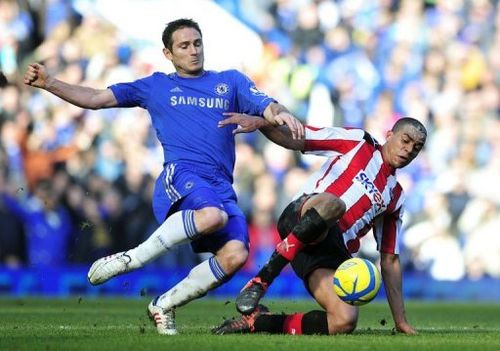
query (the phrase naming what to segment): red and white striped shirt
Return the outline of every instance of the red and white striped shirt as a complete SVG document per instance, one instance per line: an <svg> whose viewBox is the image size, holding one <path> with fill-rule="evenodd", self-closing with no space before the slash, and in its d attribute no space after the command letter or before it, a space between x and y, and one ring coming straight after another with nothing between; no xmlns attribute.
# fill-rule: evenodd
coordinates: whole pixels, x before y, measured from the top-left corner
<svg viewBox="0 0 500 351"><path fill-rule="evenodd" d="M320 169L310 176L299 195L306 193L314 193L329 192L342 199L346 205L346 212L340 220L338 224L344 235L344 242L350 253L355 253L359 250L360 239L373 227L378 250L385 253L399 254L398 239L402 221L404 195L402 189L395 176L395 169L383 162L381 150L382 146L366 132L360 129L349 129L332 127L326 128L317 128L306 126L304 153L324 156L329 158Z"/></svg>

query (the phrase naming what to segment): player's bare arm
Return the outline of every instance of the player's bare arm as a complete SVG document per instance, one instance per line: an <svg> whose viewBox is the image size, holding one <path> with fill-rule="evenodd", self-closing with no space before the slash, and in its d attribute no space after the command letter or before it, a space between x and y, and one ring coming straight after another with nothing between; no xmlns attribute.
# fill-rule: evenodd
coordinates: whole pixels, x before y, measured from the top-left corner
<svg viewBox="0 0 500 351"><path fill-rule="evenodd" d="M233 112L223 113L226 118L223 120L219 121L218 126L219 128L223 127L227 125L236 124L237 128L233 130L233 134L245 133L249 133L259 129L266 126L271 124L261 117L238 113Z"/></svg>
<svg viewBox="0 0 500 351"><path fill-rule="evenodd" d="M291 135L293 139L303 139L304 135L304 127L301 122L288 111L285 106L278 103L273 102L268 105L264 111L263 115L265 119L273 125L278 126L287 125L291 131Z"/></svg>
<svg viewBox="0 0 500 351"><path fill-rule="evenodd" d="M405 312L402 290L402 275L400 263L398 255L382 253L381 256L381 271L385 287L387 297L394 321L396 330L399 332L407 334L417 334L416 330L407 322Z"/></svg>
<svg viewBox="0 0 500 351"><path fill-rule="evenodd" d="M237 128L233 130L233 134L253 132L258 129L271 141L285 148L295 150L304 150L304 139L295 139L292 137L292 133L287 125L276 126L261 117L231 112L232 113L223 113L227 118L219 122L217 126L222 127L232 124L238 124Z"/></svg>
<svg viewBox="0 0 500 351"><path fill-rule="evenodd" d="M43 65L36 63L32 63L28 67L24 76L24 84L45 90L74 105L88 109L93 109L108 108L117 106L117 102L115 97L110 89L95 89L72 84L69 84L59 80L49 75Z"/></svg>

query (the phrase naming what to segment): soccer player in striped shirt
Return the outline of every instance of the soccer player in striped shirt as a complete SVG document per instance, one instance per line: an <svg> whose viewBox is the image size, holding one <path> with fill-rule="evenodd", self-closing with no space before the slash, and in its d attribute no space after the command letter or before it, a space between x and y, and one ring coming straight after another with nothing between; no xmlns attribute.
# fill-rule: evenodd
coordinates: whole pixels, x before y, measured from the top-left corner
<svg viewBox="0 0 500 351"><path fill-rule="evenodd" d="M406 320L402 291L402 274L399 259L398 237L400 233L404 198L402 189L396 178L396 169L407 166L419 153L425 144L427 133L425 128L418 120L411 118L400 118L387 134L386 142L381 146L369 133L360 129L330 128L314 128L306 125L304 140L293 140L286 128L270 128L267 123L254 117L237 114L229 114L229 118L219 124L220 128L230 124L238 124L233 133L248 132L259 129L272 141L286 148L329 157L320 169L310 176L302 190L283 212L278 223L278 230L282 239L268 262L242 290L236 300L236 307L242 315L239 319L228 320L212 331L217 334L241 332L259 332L299 334L327 334L350 333L355 329L358 317L358 308L345 303L335 294L332 284L334 272L341 263L359 250L360 240L369 230L373 229L381 259L382 275L396 330L403 333L414 334L415 330ZM288 315L269 314L266 307L258 304L270 285L288 263L303 281L307 289L324 310Z"/></svg>
<svg viewBox="0 0 500 351"><path fill-rule="evenodd" d="M236 70L218 72L205 70L202 34L197 23L189 19L181 19L168 23L162 35L164 56L173 63L176 72L168 74L158 72L133 82L116 84L104 89L95 89L63 82L48 75L44 66L36 63L29 65L24 77L25 84L46 90L70 103L85 108L94 109L118 107L140 107L148 110L155 130L164 152L164 167L156 182L153 198L153 209L160 226L147 240L135 248L99 259L89 268L88 279L92 285L101 284L116 276L139 268L163 254L173 247L189 241L195 252L211 252L213 256L192 269L184 279L165 293L153 299L147 308L160 334L172 335L177 333L175 322L175 308L204 295L230 278L246 261L248 254L248 235L245 217L237 205L237 198L232 186L235 157L235 141L231 128L221 129L217 127L225 112L234 111L262 116L274 126L287 124L293 131L294 137L301 138L304 132L303 125L280 104L257 89L251 80Z"/></svg>

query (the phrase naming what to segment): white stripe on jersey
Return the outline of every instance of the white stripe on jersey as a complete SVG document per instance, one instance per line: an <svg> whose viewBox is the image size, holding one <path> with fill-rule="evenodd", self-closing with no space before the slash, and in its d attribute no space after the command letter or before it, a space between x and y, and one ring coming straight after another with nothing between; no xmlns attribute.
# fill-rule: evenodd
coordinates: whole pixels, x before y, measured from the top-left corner
<svg viewBox="0 0 500 351"><path fill-rule="evenodd" d="M334 127L324 128L315 129L305 128L305 140L334 140L357 141L362 141L365 133L362 129L349 129ZM307 150L303 152L306 154L312 154L327 157L331 157L341 155L341 153L334 150L325 150Z"/></svg>
<svg viewBox="0 0 500 351"><path fill-rule="evenodd" d="M361 129L355 129L357 128L350 129L338 127L332 127L314 128L310 127L305 129L305 139L310 140L343 140L358 141L362 140L365 134L365 131Z"/></svg>
<svg viewBox="0 0 500 351"><path fill-rule="evenodd" d="M384 219L382 216L374 221L373 230L375 239L379 250L382 246ZM399 234L402 227L402 223L403 209L399 207L396 208L400 208L400 212L398 218L395 222L395 232ZM394 243L393 252L391 253L399 254L400 250L400 244L399 235L397 235Z"/></svg>
<svg viewBox="0 0 500 351"><path fill-rule="evenodd" d="M175 171L175 164L169 164L166 169L165 182L165 191L167 195L172 202L174 202L178 201L181 197L179 193L174 187L172 183L173 176Z"/></svg>
<svg viewBox="0 0 500 351"><path fill-rule="evenodd" d="M356 236L362 237L366 234L359 235L359 231L367 225L386 210L391 200L392 189L397 185L397 178L391 175L387 181L387 185L384 189L382 196L383 197L385 206L377 212L373 206L360 217L352 226L344 231L344 241L347 245L348 241L356 238ZM381 248L383 221L374 220L374 233L377 243L377 247ZM395 251L396 255L399 251L398 243L396 243ZM364 194L356 192L356 195L359 195L358 199ZM400 222L398 225L397 233L399 233ZM396 209L400 208L401 204L400 202L398 207L396 205ZM342 198L345 202L343 195ZM349 191L353 188L352 186Z"/></svg>
<svg viewBox="0 0 500 351"><path fill-rule="evenodd" d="M382 194L385 203L388 204L393 200L392 195L393 190L396 186L398 182L396 176L392 175L387 178L387 184ZM396 206L395 207L394 211L398 210L403 204L404 203L400 200L404 197L401 195L398 200L398 202Z"/></svg>
<svg viewBox="0 0 500 351"><path fill-rule="evenodd" d="M404 206L405 197L405 193L402 191L396 204L394 212L395 211L398 209L404 209L403 204ZM395 179L395 184L397 183L397 179ZM396 178L395 176L394 178ZM402 214L401 215L402 217Z"/></svg>
<svg viewBox="0 0 500 351"><path fill-rule="evenodd" d="M297 198L304 193L323 192L347 169L353 156L364 143L359 143L355 148L348 153L337 160L337 158L333 157L323 164L318 171L314 172L306 181L302 189L303 191L296 195ZM308 153L313 153L317 155L322 155L321 152L312 151ZM335 163L333 167L331 163ZM340 154L335 153L336 156Z"/></svg>
<svg viewBox="0 0 500 351"><path fill-rule="evenodd" d="M346 203L346 211L350 209L363 195L367 195L374 204L375 201L371 195L366 193L366 190L362 183L353 178L353 185L343 194L339 197ZM383 161L381 154L379 150L375 150L371 159L365 168L364 173L368 175L371 181L373 182L380 169L380 167ZM390 193L385 191L387 190L387 186L383 192L385 192L387 196L386 197L382 196L383 201L383 205L378 207L372 206L371 212L370 214L372 218L381 213L386 209L390 201ZM362 172L360 171L358 174Z"/></svg>
<svg viewBox="0 0 500 351"><path fill-rule="evenodd" d="M362 217L357 220L352 226L343 233L344 243L346 243L346 245L349 240L356 239L358 236L359 231L369 225L370 221L368 213L365 213ZM359 240L363 235L364 237L364 234L361 236L359 236Z"/></svg>

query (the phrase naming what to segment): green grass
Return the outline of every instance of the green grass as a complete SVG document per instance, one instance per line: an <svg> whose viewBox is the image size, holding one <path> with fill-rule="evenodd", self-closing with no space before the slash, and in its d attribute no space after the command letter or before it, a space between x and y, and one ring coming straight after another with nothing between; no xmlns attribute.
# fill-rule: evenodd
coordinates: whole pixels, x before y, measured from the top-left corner
<svg viewBox="0 0 500 351"><path fill-rule="evenodd" d="M221 322L222 318L235 315L234 304L223 300L201 299L179 309L177 316L179 335L171 337L159 336L145 314L148 299L134 300L100 298L92 299L74 297L67 299L0 298L0 350L151 350L155 349L188 351L225 350L237 351L242 350L262 351L283 350L332 350L339 351L384 350L440 350L500 350L500 304L458 303L433 303L407 302L407 314L412 325L420 331L418 336L408 336L392 333L392 320L386 303L374 303L361 307L359 326L354 334L338 336L295 336L262 334L215 336L210 334L210 328ZM305 311L319 308L311 301L267 301L272 311L283 312Z"/></svg>

